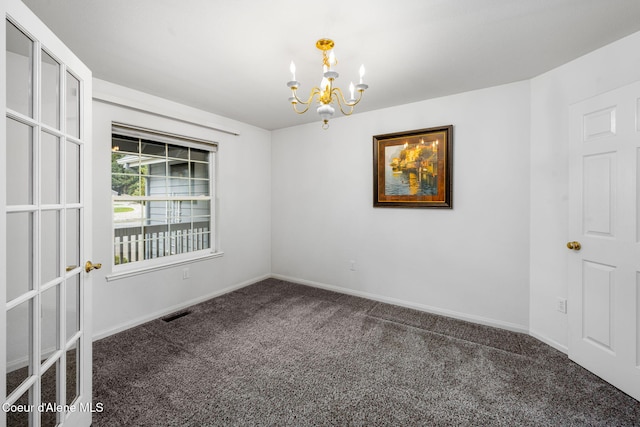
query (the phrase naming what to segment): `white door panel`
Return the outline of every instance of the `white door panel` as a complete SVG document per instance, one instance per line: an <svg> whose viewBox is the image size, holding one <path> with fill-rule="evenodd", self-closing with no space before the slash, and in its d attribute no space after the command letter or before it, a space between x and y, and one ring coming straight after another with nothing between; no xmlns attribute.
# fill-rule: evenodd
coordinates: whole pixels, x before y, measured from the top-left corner
<svg viewBox="0 0 640 427"><path fill-rule="evenodd" d="M585 261L583 264L583 287L582 291L583 297L583 339L588 340L592 344L615 353L613 324L612 317L613 311L615 267L607 265Z"/></svg>
<svg viewBox="0 0 640 427"><path fill-rule="evenodd" d="M571 128L570 141L570 241L580 241L579 250L574 244L569 256L569 357L640 401L640 288L639 199L637 195L640 181L638 166L640 158L639 106L640 82L575 104L570 109Z"/></svg>

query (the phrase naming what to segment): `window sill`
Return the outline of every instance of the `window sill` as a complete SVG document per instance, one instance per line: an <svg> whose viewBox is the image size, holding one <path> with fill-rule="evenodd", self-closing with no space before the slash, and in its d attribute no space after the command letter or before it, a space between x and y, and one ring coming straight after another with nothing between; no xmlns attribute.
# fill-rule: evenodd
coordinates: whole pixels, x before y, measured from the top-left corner
<svg viewBox="0 0 640 427"><path fill-rule="evenodd" d="M214 258L222 257L225 252L216 252L205 254L186 259L167 261L166 263L149 266L142 266L138 268L130 269L122 271L117 271L107 275L106 279L108 282L122 279L134 276L169 268L201 261Z"/></svg>

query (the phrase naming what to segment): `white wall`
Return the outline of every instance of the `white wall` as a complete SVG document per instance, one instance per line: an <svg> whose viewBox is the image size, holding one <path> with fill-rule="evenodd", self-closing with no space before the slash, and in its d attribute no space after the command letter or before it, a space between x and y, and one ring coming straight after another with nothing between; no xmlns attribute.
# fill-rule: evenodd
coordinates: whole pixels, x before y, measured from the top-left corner
<svg viewBox="0 0 640 427"><path fill-rule="evenodd" d="M569 105L630 83L640 80L640 33L636 33L535 78L531 80L531 200L530 333L565 352L568 341L567 316L556 311L556 297L567 297L567 255L566 242L577 238L568 234L568 161ZM568 308L570 311L572 302L568 300Z"/></svg>
<svg viewBox="0 0 640 427"><path fill-rule="evenodd" d="M270 249L271 245L270 215L271 211L270 154L270 132L96 79L94 83L94 97L137 107L133 109L98 100L93 101L93 161L92 165L94 204L93 262L103 262L103 269L93 271L93 325L95 337L101 337L243 285L268 277L271 269ZM111 125L114 121L218 142L218 227L223 256L107 282L106 277L112 273L111 186L110 178L111 158ZM236 136L188 123L190 121L235 130L241 134ZM182 280L182 269L189 267L191 278ZM160 115L181 118L173 121ZM152 111L157 114L144 113L141 109Z"/></svg>
<svg viewBox="0 0 640 427"><path fill-rule="evenodd" d="M566 297L568 223L567 202L567 145L568 105L640 79L640 34L639 32L531 80L332 120L330 129L324 132L317 123L270 132L95 79L95 89L159 113L239 130L239 137L101 102L94 102L93 178L94 204L94 261L106 264L94 274L94 335L103 336L271 274L327 287L518 330L525 330L564 351L567 344L567 318L555 310L557 297ZM220 142L220 239L224 257L190 264L191 279L182 280L182 266L109 282L104 279L111 272L110 125L113 120L211 139ZM372 135L448 124L454 124L454 210L372 208ZM349 269L351 260L355 261L355 272Z"/></svg>
<svg viewBox="0 0 640 427"><path fill-rule="evenodd" d="M529 148L530 93L528 81L334 119L329 130L321 130L320 122L274 131L272 138L272 271L276 276L324 287L336 287L340 290L517 330L527 330L529 318ZM381 208L372 208L372 136L380 134L453 124L453 210ZM356 271L350 271L350 260L356 261Z"/></svg>

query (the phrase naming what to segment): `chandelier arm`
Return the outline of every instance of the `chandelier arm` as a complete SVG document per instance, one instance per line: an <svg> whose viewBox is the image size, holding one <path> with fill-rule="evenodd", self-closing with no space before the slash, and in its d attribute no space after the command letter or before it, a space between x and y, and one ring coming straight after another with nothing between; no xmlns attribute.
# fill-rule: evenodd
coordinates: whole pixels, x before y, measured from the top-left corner
<svg viewBox="0 0 640 427"><path fill-rule="evenodd" d="M342 92L339 87L337 87L332 89L333 98L335 98L339 107L339 108L343 115L351 115L353 112L354 106L358 103L360 99L359 98L355 103L350 103L345 100ZM350 111L346 112L343 107L343 103L345 107L350 107ZM360 92L360 97L361 99L362 94Z"/></svg>
<svg viewBox="0 0 640 427"><path fill-rule="evenodd" d="M309 96L309 97L306 102L301 100L297 95L297 91L293 91L294 98L295 98L298 103L305 105L309 105L316 94L320 94L321 93L319 88L317 87L313 87Z"/></svg>
<svg viewBox="0 0 640 427"><path fill-rule="evenodd" d="M333 95L336 100L339 108L343 115L349 116L350 115L353 113L353 107L351 106L349 111L345 111L345 110L341 101L338 96ZM349 105L345 105L345 107L347 106Z"/></svg>
<svg viewBox="0 0 640 427"><path fill-rule="evenodd" d="M362 98L364 91L365 90L359 90L358 93L358 98L350 102L345 99L343 94L340 88L338 87L337 87L333 90L337 90L335 91L338 92L344 103L345 106L353 107L357 105L360 101ZM338 99L337 95L335 99Z"/></svg>
<svg viewBox="0 0 640 427"><path fill-rule="evenodd" d="M292 103L293 110L298 114L302 114L306 113L309 109L310 107L310 103L308 104L306 104L306 108L303 110L299 111L296 107L297 104L296 103Z"/></svg>

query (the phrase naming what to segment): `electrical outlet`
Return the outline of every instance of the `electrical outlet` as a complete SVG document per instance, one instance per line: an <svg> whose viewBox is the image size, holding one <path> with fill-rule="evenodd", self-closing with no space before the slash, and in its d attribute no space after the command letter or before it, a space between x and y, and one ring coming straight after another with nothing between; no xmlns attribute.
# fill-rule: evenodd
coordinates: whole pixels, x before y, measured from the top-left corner
<svg viewBox="0 0 640 427"><path fill-rule="evenodd" d="M182 272L182 276L183 280L185 279L189 279L190 277L190 273L189 268L183 268Z"/></svg>
<svg viewBox="0 0 640 427"><path fill-rule="evenodd" d="M352 260L350 262L350 270L352 271L356 271L356 261Z"/></svg>
<svg viewBox="0 0 640 427"><path fill-rule="evenodd" d="M557 300L557 311L567 314L567 300L566 298L558 297Z"/></svg>

